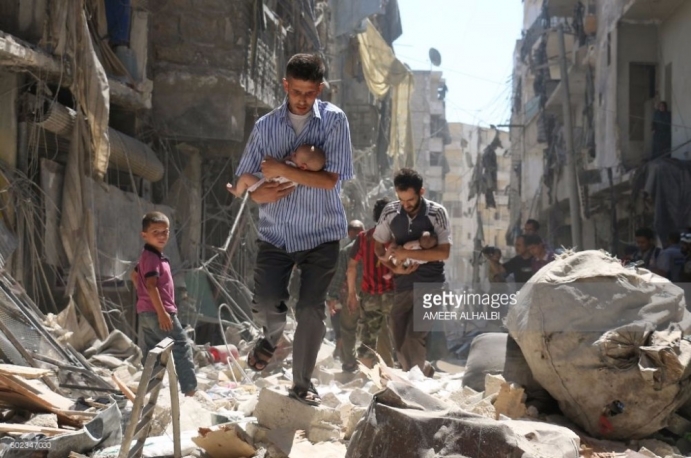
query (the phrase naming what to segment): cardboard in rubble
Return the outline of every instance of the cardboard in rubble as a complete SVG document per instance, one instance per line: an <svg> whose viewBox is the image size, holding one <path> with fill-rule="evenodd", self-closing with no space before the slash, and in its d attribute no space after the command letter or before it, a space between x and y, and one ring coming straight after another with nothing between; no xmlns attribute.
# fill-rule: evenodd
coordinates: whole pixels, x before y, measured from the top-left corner
<svg viewBox="0 0 691 458"><path fill-rule="evenodd" d="M193 442L207 453L212 458L239 458L252 457L256 452L255 448L249 444L250 440L246 433L236 423L230 423L210 428L199 428L199 435L192 438Z"/></svg>

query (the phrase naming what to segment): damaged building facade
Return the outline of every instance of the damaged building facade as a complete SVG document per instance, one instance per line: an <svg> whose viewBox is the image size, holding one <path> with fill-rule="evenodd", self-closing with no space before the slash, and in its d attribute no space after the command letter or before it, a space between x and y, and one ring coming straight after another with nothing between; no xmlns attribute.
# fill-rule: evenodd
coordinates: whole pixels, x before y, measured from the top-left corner
<svg viewBox="0 0 691 458"><path fill-rule="evenodd" d="M362 64L369 51L358 36L369 30L388 45L392 63L398 63L390 44L402 33L397 1L332 2L271 0L129 1L87 0L83 2L2 0L0 4L0 142L3 197L0 255L5 267L45 313L56 313L71 306L94 337L104 339L113 328L135 337L134 291L127 279L141 250L140 219L145 212L157 209L169 215L173 229L167 251L175 277L181 320L192 326L218 328L218 304L233 305L232 321L248 321L256 231L252 206L240 216L241 202L226 191L255 120L283 102L284 93L280 82L288 57L299 52L319 52L327 62L327 82L322 98L341 105L349 116L359 180L344 187L344 200L349 217L368 218L375 198L390 191L386 181L394 161L389 136L403 117L392 114L397 105L396 91L408 77L385 68L392 76L385 89L375 94L366 79L373 77ZM227 238L235 222L237 237Z"/></svg>
<svg viewBox="0 0 691 458"><path fill-rule="evenodd" d="M689 31L682 25L691 19L691 4L683 1L603 0L580 1L558 0L525 0L524 5L524 33L515 50L512 119L511 234L528 218L539 219L553 247L579 245L579 249L603 248L621 256L624 244L633 242L635 229L652 226L663 242L671 231L683 231L691 222L683 192L689 183L689 128L685 125L691 107L685 75L691 62L685 50ZM652 131L660 102L666 102L672 118L656 125L667 131L668 140L661 139ZM565 67L567 79L561 76Z"/></svg>

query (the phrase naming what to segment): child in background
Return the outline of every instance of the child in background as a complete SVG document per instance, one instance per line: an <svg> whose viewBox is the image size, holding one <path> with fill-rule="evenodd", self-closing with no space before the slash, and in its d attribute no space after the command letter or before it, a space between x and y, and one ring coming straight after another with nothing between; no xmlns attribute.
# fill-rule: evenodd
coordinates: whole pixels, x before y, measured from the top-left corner
<svg viewBox="0 0 691 458"><path fill-rule="evenodd" d="M168 337L174 340L172 352L181 391L187 396L193 396L197 388L197 381L194 366L192 348L177 316L173 278L168 259L161 253L169 241L170 225L168 218L162 212L150 212L143 217L141 235L145 242L139 261L131 277L137 289L137 311L139 319L140 337L140 345L143 355L143 362L145 362L149 351L155 347L159 342Z"/></svg>

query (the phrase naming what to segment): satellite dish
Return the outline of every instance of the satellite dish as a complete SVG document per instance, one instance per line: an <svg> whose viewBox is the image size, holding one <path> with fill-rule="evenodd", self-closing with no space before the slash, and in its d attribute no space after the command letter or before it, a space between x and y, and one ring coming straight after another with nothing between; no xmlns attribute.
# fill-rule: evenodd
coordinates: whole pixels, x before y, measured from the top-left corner
<svg viewBox="0 0 691 458"><path fill-rule="evenodd" d="M437 67L441 65L441 56L438 50L434 48L430 48L429 51L429 56L430 60L434 66L438 66Z"/></svg>

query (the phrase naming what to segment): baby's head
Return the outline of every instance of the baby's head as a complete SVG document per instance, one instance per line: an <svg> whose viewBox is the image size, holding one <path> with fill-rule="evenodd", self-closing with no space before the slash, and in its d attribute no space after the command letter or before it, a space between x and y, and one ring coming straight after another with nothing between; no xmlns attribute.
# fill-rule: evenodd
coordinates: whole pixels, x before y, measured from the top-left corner
<svg viewBox="0 0 691 458"><path fill-rule="evenodd" d="M319 171L323 169L325 165L325 156L324 151L317 147L305 144L300 146L292 155L291 159L300 169L312 171Z"/></svg>
<svg viewBox="0 0 691 458"><path fill-rule="evenodd" d="M426 231L422 235L419 241L421 249L430 249L436 247L438 242L437 236L431 233Z"/></svg>

